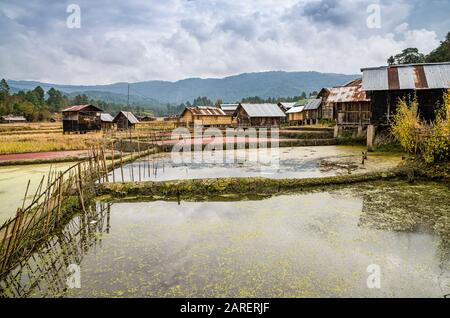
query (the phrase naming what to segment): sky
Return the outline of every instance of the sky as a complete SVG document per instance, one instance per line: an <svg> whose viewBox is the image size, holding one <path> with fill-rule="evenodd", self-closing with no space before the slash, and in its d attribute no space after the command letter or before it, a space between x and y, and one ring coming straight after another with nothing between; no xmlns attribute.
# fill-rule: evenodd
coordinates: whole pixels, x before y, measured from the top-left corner
<svg viewBox="0 0 450 318"><path fill-rule="evenodd" d="M95 0L44 1L40 0L0 0L0 78L21 80L34 80L62 84L101 84L155 80L174 81L190 77L219 78L240 73L278 70L287 71L316 71L330 73L359 74L361 67L385 65L388 57L408 47L416 47L425 54L436 48L450 30L450 0L260 0Z"/></svg>

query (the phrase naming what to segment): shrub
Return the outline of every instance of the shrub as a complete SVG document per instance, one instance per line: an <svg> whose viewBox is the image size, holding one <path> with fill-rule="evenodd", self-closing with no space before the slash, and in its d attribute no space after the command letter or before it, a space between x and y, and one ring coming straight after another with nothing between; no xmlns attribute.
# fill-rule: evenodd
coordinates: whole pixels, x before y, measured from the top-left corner
<svg viewBox="0 0 450 318"><path fill-rule="evenodd" d="M425 162L430 163L441 162L450 160L450 89L444 93L443 98L444 102L442 106L437 109L435 122L431 124L427 124L419 118L417 97L409 103L404 99L399 100L397 106L397 112L394 116L391 131L404 150L411 154L421 155Z"/></svg>
<svg viewBox="0 0 450 318"><path fill-rule="evenodd" d="M436 119L435 123L431 126L429 136L425 143L424 159L428 163L430 163L442 161L446 161L450 159L450 89L444 93L443 100L444 101L443 106L439 108L436 112Z"/></svg>
<svg viewBox="0 0 450 318"><path fill-rule="evenodd" d="M423 149L425 127L419 116L418 109L418 102L416 97L409 103L404 99L399 99L397 106L397 111L393 118L393 122L391 126L391 131L406 152L413 154L418 154Z"/></svg>

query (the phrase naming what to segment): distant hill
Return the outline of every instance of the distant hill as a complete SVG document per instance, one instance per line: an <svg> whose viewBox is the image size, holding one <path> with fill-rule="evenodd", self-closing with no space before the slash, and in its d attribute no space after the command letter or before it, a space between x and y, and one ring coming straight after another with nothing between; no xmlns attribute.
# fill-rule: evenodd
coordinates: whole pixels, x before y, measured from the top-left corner
<svg viewBox="0 0 450 318"><path fill-rule="evenodd" d="M308 93L319 90L323 87L341 85L360 76L328 73L310 72L294 72L272 71L271 72L247 73L218 79L210 78L206 79L190 78L174 82L162 81L150 81L130 83L130 99L149 104L172 103L178 103L190 101L199 96L205 96L212 100L221 99L225 102L234 102L250 96L259 96L263 98L298 96L304 91ZM90 98L103 99L112 102L126 97L128 83L117 83L106 85L63 85L44 83L32 81L23 81L7 80L12 90L23 89L28 90L40 85L45 91L52 87L71 95L85 92Z"/></svg>

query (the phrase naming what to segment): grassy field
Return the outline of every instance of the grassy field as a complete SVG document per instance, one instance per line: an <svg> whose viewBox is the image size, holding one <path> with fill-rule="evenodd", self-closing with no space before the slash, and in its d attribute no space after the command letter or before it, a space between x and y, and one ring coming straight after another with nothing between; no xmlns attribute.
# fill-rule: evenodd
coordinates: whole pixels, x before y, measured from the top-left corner
<svg viewBox="0 0 450 318"><path fill-rule="evenodd" d="M62 132L48 133L44 134L40 133L31 134L29 133L21 134L19 131L17 134L9 135L0 135L0 154L10 154L17 153L38 152L71 150L79 150L88 149L90 145L95 143L103 137L102 133L92 133L80 135L63 135Z"/></svg>

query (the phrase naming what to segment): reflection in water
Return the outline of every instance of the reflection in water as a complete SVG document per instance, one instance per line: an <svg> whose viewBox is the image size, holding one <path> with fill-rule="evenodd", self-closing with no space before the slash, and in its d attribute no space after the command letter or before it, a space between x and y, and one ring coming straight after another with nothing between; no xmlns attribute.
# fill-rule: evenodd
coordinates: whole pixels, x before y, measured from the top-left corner
<svg viewBox="0 0 450 318"><path fill-rule="evenodd" d="M187 152L175 155L170 153L149 156L136 161L114 171L116 181L122 181L122 171L124 181L153 181L226 177L257 177L280 178L300 178L332 176L342 174L370 172L378 169L383 170L396 166L401 158L397 156L383 156L376 154L371 154L365 164L361 164L361 147L345 148L337 146L319 146L315 147L292 147L269 149L250 149L225 151ZM112 180L112 171L108 179Z"/></svg>
<svg viewBox="0 0 450 318"><path fill-rule="evenodd" d="M68 269L71 264L81 264L84 256L91 248L101 245L101 233L105 232L109 234L110 224L110 204L99 203L94 207L90 207L87 212L83 214L79 214L69 221L62 231L54 236L35 251L28 260L24 261L0 280L0 296L5 297L31 297L37 295L41 297L51 296L52 297L63 296L67 291L67 279L70 273Z"/></svg>
<svg viewBox="0 0 450 318"><path fill-rule="evenodd" d="M319 297L366 296L413 297L417 296L440 297L449 293L449 229L450 191L447 187L432 183L411 185L392 182L384 184L375 183L325 192L284 195L258 201L213 202L163 202L115 203L106 208L99 205L85 219L78 216L67 225L62 234L56 236L32 257L11 273L0 283L5 296L43 296L96 297L113 296L128 297L137 296L160 297ZM81 265L81 289L66 289L67 266L72 263ZM368 289L366 285L367 275L366 268L372 264L380 265L382 274L381 289ZM113 225L109 232L109 216Z"/></svg>

